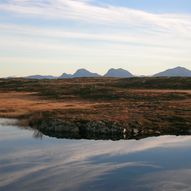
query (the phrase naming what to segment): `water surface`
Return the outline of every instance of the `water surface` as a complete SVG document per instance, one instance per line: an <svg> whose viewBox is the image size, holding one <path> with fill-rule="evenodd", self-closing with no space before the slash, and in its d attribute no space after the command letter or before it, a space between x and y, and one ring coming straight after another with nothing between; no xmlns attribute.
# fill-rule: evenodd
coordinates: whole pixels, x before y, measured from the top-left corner
<svg viewBox="0 0 191 191"><path fill-rule="evenodd" d="M0 191L19 191L23 190L32 191L42 190L67 191L109 191L107 190L115 191L156 191L160 190L170 191L183 190L187 191L191 190L191 136L171 136L151 137L140 140L121 140L117 141L103 140L92 140L58 139L49 137L31 129L21 128L14 125L14 121L0 120Z"/></svg>

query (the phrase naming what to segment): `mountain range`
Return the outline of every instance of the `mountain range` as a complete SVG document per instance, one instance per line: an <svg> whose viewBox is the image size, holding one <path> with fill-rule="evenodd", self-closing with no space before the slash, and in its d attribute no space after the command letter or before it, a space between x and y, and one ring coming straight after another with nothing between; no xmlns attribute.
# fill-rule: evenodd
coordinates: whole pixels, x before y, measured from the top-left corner
<svg viewBox="0 0 191 191"><path fill-rule="evenodd" d="M128 78L135 77L135 75L134 75L128 71L121 68L116 69L112 68L108 70L106 74L102 76L96 73L93 73L85 69L79 69L73 74L71 74L63 73L61 76L57 77L49 75L48 76L38 75L28 76L24 78L33 79L63 79L72 78L91 77L109 77L124 78ZM191 77L191 70L189 70L183 67L178 67L170 69L169 69L153 75L153 77Z"/></svg>
<svg viewBox="0 0 191 191"><path fill-rule="evenodd" d="M31 79L56 79L57 77L49 75L45 76L41 75L31 75L33 76L28 76L24 78Z"/></svg>

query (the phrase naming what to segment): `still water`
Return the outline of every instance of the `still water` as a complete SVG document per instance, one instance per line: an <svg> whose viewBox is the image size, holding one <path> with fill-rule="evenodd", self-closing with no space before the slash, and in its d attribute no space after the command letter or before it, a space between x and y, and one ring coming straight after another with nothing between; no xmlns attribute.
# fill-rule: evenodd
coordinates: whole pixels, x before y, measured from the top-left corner
<svg viewBox="0 0 191 191"><path fill-rule="evenodd" d="M20 128L14 125L14 121L9 121L0 119L0 191L40 191L44 190L57 191L116 191L171 191L182 190L187 191L191 190L191 136L171 136L151 137L140 140L127 140L115 141L60 139L53 138L43 135L36 131L29 129Z"/></svg>

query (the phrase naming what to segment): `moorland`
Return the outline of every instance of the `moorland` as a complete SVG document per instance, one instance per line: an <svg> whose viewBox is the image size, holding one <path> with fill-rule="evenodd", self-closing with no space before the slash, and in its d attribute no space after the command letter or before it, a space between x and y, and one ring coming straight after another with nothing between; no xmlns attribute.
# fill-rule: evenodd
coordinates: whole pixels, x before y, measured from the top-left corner
<svg viewBox="0 0 191 191"><path fill-rule="evenodd" d="M47 134L51 132L55 134L64 133L69 136L71 135L77 137L86 135L90 137L96 134L103 135L117 135L129 137L143 137L149 135L178 134L191 134L191 78L177 77L161 77L163 78L151 77L115 78L107 78L101 77L99 78L84 78L64 79L40 80L19 78L11 79L0 79L0 117L9 118L18 118L20 126L30 126L38 129L42 132Z"/></svg>

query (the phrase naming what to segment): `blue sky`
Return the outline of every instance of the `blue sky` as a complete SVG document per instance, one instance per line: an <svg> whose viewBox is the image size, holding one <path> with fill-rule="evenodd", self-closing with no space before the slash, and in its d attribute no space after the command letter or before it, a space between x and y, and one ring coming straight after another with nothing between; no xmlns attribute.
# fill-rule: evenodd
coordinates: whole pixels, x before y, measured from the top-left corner
<svg viewBox="0 0 191 191"><path fill-rule="evenodd" d="M150 75L162 70L178 66L182 66L191 69L191 1L187 0L81 0L0 0L0 65L1 69L0 73L0 77L9 76L22 76L34 74L44 74L61 75L62 72L72 73L79 68L85 68L103 74L111 67L116 68L120 67L128 70L137 75Z"/></svg>
<svg viewBox="0 0 191 191"><path fill-rule="evenodd" d="M191 10L191 1L189 0L98 0L93 1L96 2L98 4L111 4L115 6L123 6L135 9L138 9L150 12L156 13L170 13L168 12L177 13L189 13Z"/></svg>

